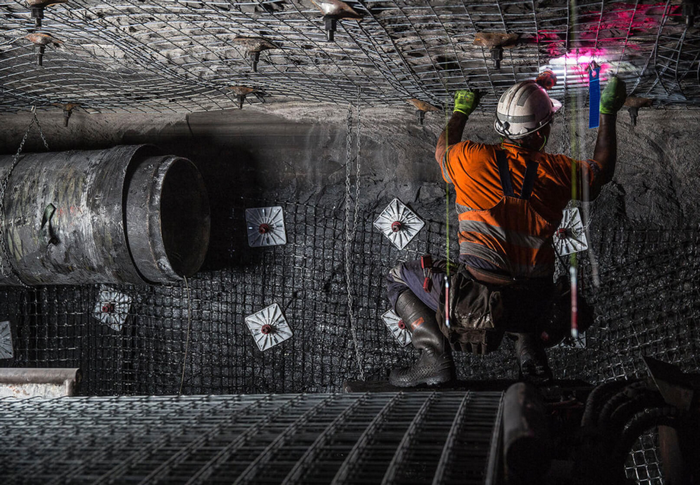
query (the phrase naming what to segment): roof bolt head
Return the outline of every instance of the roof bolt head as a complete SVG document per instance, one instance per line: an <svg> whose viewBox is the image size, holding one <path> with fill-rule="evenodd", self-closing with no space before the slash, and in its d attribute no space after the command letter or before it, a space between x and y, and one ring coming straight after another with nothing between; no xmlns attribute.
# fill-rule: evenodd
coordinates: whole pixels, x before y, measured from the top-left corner
<svg viewBox="0 0 700 485"><path fill-rule="evenodd" d="M394 221L391 226L392 232L396 233L403 229L403 224L399 221Z"/></svg>
<svg viewBox="0 0 700 485"><path fill-rule="evenodd" d="M261 327L261 333L265 335L268 335L274 332L274 331L273 327L269 324L266 324Z"/></svg>
<svg viewBox="0 0 700 485"><path fill-rule="evenodd" d="M501 46L496 46L490 49L491 56L495 63L495 69L499 70L500 68L500 63L503 58L503 47Z"/></svg>
<svg viewBox="0 0 700 485"><path fill-rule="evenodd" d="M556 232L557 237L561 239L564 239L572 236L571 231L567 228L559 228Z"/></svg>
<svg viewBox="0 0 700 485"><path fill-rule="evenodd" d="M324 16L324 21L327 39L328 42L334 42L334 34L337 28L337 18L329 15Z"/></svg>

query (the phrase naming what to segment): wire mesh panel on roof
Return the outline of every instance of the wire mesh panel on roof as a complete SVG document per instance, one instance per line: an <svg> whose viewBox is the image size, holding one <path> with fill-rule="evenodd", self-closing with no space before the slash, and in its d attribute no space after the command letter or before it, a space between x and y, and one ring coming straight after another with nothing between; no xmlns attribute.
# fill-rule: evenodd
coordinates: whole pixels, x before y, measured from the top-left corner
<svg viewBox="0 0 700 485"><path fill-rule="evenodd" d="M201 483L231 483L236 480L260 483L328 483L379 483L386 477L392 477L391 483L436 483L483 484L491 462L493 436L500 431L501 392L428 392L424 393L277 395L262 395L173 397L37 399L26 400L0 399L0 422L4 435L0 447L4 480L28 483L52 481L90 483L116 482Z"/></svg>
<svg viewBox="0 0 700 485"><path fill-rule="evenodd" d="M592 60L601 66L604 80L616 73L629 82L630 94L652 98L656 104L700 105L699 59L700 37L676 3L643 4L609 0L584 2L490 2L373 0L347 3L361 16L360 20L340 20L334 42L326 42L322 13L308 0L279 0L199 2L164 0L144 3L138 0L105 3L77 0L48 7L38 32L23 0L0 0L0 77L2 110L24 109L33 104L44 106L75 104L90 112L188 112L232 108L238 101L229 88L236 85L256 90L260 99L278 98L337 103L359 103L376 106L397 105L412 97L439 106L449 101L455 89L476 89L482 93L481 109L492 112L501 93L515 82L533 78L550 67L561 80L552 93L566 103L570 94L586 94L587 70ZM475 41L478 34L508 34L511 40L504 46ZM236 41L242 38L260 38L276 48L257 50ZM49 35L56 41L47 46L26 38L31 34ZM41 50L43 67L35 64ZM495 66L494 51L502 58ZM251 51L258 59L251 65Z"/></svg>

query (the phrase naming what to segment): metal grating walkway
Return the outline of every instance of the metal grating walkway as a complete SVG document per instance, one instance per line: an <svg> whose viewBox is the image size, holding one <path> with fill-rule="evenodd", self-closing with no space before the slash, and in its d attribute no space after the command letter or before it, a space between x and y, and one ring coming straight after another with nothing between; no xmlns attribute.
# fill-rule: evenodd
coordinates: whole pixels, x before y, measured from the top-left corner
<svg viewBox="0 0 700 485"><path fill-rule="evenodd" d="M200 396L190 397L125 397L0 400L0 473L4 484L75 483L209 483L334 483L447 483L474 484L487 482L487 475L495 468L496 454L490 451L500 430L501 392L416 392L412 393Z"/></svg>

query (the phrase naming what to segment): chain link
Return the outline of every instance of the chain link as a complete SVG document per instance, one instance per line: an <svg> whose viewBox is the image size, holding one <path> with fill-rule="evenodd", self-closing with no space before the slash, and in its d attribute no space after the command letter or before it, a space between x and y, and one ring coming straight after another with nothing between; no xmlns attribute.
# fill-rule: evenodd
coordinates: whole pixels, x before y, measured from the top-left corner
<svg viewBox="0 0 700 485"><path fill-rule="evenodd" d="M184 384L185 378L186 364L188 355L190 340L190 336L192 319L191 315L192 305L191 293L187 278L183 276L184 281L184 285L186 289L187 295L187 316L188 320L186 338L185 350L183 360L181 378L178 396L181 396Z"/></svg>
<svg viewBox="0 0 700 485"><path fill-rule="evenodd" d="M358 367L361 380L365 379L364 372L356 328L356 317L354 313L354 302L353 287L351 279L351 266L352 256L351 251L356 232L359 208L360 138L361 127L359 102L358 102L357 115L356 174L354 200L354 210L351 223L351 212L350 207L352 198L351 193L352 137L352 104L348 108L346 123L346 174L345 183L346 187L345 196L345 226L346 230L345 253L345 274L348 304L348 318Z"/></svg>
<svg viewBox="0 0 700 485"><path fill-rule="evenodd" d="M0 258L0 276L5 277L11 275L15 276L22 287L27 288L31 288L23 282L19 274L12 265L10 258L7 238L4 229L6 225L4 200L7 187L12 173L19 161L29 134L33 125L36 124L45 148L49 151L49 146L44 135L36 113L36 107L32 106L32 119L24 134L20 144L18 150L14 156L10 167L5 176L0 183L0 239L2 239L0 246L1 257ZM5 265L7 261L10 271L6 272Z"/></svg>
<svg viewBox="0 0 700 485"><path fill-rule="evenodd" d="M38 128L40 136L45 147L48 152L50 150L49 146L45 137L37 116L36 111L36 107L32 107L33 118L33 122L35 122Z"/></svg>

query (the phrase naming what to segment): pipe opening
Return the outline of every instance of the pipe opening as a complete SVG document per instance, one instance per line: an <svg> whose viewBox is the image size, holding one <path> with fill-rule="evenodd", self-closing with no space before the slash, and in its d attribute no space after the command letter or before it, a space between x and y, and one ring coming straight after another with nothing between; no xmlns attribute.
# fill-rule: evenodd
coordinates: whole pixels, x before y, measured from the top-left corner
<svg viewBox="0 0 700 485"><path fill-rule="evenodd" d="M196 273L204 261L209 241L210 219L208 199L205 185L199 171L190 161L180 158L176 158L165 174L162 188L160 212L162 237L166 255L173 270L180 276L190 276Z"/></svg>

